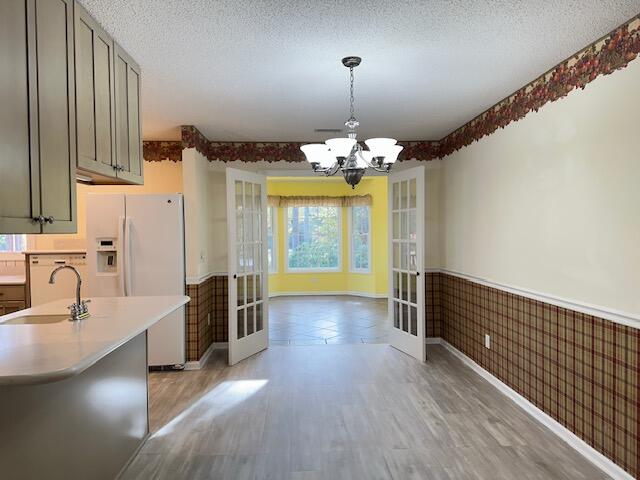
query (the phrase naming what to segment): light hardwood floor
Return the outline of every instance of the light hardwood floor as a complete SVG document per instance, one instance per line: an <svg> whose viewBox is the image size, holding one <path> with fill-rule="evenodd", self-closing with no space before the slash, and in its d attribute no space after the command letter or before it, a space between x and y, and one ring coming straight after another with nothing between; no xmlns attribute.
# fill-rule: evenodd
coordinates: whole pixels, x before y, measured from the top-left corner
<svg viewBox="0 0 640 480"><path fill-rule="evenodd" d="M315 346L275 346L235 366L225 367L226 351L216 351L206 368L200 371L151 373L150 402L153 434L122 478L131 479L405 479L601 479L606 477L590 463L508 400L441 346L429 346L429 361L424 365L383 343Z"/></svg>

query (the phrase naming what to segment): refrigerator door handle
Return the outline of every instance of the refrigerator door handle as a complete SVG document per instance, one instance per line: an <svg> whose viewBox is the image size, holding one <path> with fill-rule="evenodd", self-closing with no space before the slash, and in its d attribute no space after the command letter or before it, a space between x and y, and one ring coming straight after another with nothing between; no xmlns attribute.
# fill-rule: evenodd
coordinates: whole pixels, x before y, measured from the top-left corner
<svg viewBox="0 0 640 480"><path fill-rule="evenodd" d="M124 260L125 242L124 232L125 226L125 216L118 216L117 245L117 262L119 263L120 267L119 266L120 271L118 281L118 294L124 297L125 293L125 282L126 268Z"/></svg>
<svg viewBox="0 0 640 480"><path fill-rule="evenodd" d="M125 240L124 253L124 286L125 296L132 296L132 277L131 273L132 265L132 257L131 253L132 247L131 237L132 233L132 223L130 217L126 217L124 227L124 236Z"/></svg>

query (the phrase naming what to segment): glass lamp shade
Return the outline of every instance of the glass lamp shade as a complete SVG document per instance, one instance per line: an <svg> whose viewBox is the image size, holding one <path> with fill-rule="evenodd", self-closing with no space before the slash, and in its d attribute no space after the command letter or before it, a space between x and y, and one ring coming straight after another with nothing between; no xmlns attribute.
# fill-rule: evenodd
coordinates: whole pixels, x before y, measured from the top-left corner
<svg viewBox="0 0 640 480"><path fill-rule="evenodd" d="M325 142L331 151L332 156L339 157L348 157L350 154L356 142L356 139L346 138L332 138L334 139L329 139Z"/></svg>
<svg viewBox="0 0 640 480"><path fill-rule="evenodd" d="M307 144L300 147L301 151L305 154L306 160L310 163L315 163L322 164L327 162L327 158L330 154L328 146L324 144Z"/></svg>
<svg viewBox="0 0 640 480"><path fill-rule="evenodd" d="M399 145L391 145L386 151L384 155L383 164L391 164L395 163L398 157L399 153L403 150L403 146Z"/></svg>
<svg viewBox="0 0 640 480"><path fill-rule="evenodd" d="M389 138L373 138L365 141L365 144L368 146L374 157L384 156L390 147L394 146L397 142L397 140Z"/></svg>

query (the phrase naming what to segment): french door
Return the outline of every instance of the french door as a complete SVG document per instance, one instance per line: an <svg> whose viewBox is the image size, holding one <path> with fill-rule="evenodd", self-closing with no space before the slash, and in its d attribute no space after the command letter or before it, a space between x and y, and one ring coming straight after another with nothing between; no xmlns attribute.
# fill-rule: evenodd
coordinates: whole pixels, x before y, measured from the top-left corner
<svg viewBox="0 0 640 480"><path fill-rule="evenodd" d="M389 178L388 200L389 224L389 297L388 306L391 325L390 345L422 361L426 361L424 303L425 287L424 261L425 223L425 172L424 165L391 174Z"/></svg>
<svg viewBox="0 0 640 480"><path fill-rule="evenodd" d="M226 168L228 243L228 326L229 364L232 365L268 347L267 245L266 240L267 226L266 177L261 175L235 169Z"/></svg>

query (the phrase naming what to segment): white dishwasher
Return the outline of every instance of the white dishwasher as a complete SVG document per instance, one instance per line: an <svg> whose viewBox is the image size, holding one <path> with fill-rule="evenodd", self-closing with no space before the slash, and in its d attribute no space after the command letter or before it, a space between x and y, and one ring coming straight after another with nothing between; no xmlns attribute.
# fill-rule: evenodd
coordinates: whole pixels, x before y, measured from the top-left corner
<svg viewBox="0 0 640 480"><path fill-rule="evenodd" d="M29 288L30 292L31 306L35 306L61 299L62 298L74 298L76 289L76 275L71 271L62 271L56 276L55 284L49 284L49 279L52 271L56 268L62 265L69 265L75 267L83 278L83 283L81 291L83 299L86 291L85 279L87 278L86 261L86 254L31 254L29 261Z"/></svg>

